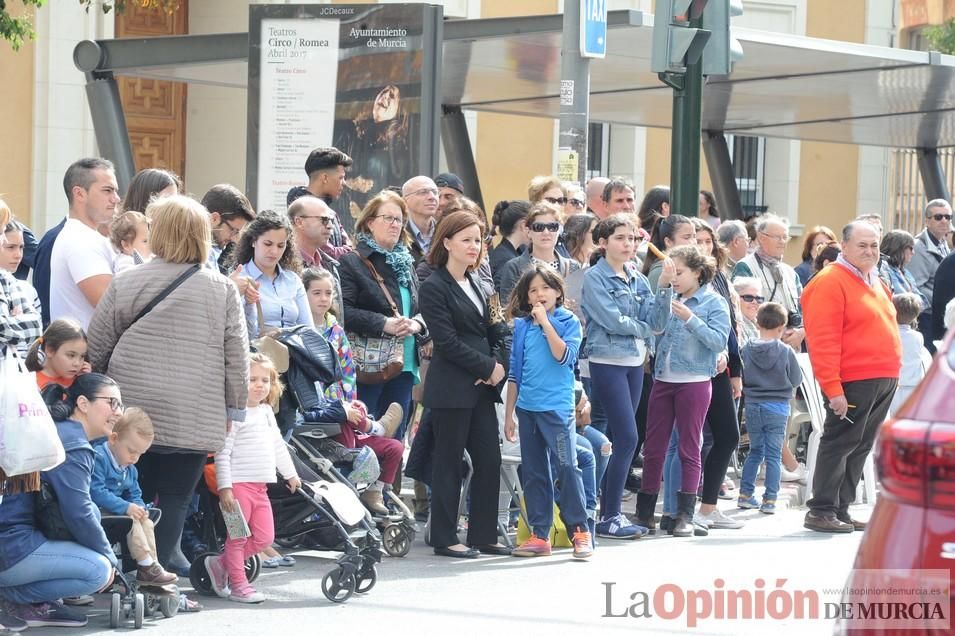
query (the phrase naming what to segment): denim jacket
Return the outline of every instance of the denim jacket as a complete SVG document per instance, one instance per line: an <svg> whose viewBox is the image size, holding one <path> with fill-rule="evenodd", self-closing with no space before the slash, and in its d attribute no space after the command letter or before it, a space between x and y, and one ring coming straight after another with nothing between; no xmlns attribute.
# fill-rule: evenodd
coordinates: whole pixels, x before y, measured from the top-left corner
<svg viewBox="0 0 955 636"><path fill-rule="evenodd" d="M586 353L588 357L623 358L644 355L645 351L641 343L663 330L670 315L672 291L669 287L653 293L645 276L640 273L634 263L625 264L629 282L625 282L613 270L603 257L586 272L583 288L581 308L586 320Z"/></svg>
<svg viewBox="0 0 955 636"><path fill-rule="evenodd" d="M728 305L722 296L707 284L700 287L692 297L683 300L684 304L695 314L685 322L672 314L663 333L657 336L657 345L654 374L655 379L659 377L669 356L670 367L674 372L706 375L710 377L716 375L717 358L727 347L730 325Z"/></svg>
<svg viewBox="0 0 955 636"><path fill-rule="evenodd" d="M136 466L132 464L121 468L110 450L106 441L94 445L95 456L90 491L90 495L93 501L98 507L116 515L125 515L130 503L145 507L138 479L138 472Z"/></svg>

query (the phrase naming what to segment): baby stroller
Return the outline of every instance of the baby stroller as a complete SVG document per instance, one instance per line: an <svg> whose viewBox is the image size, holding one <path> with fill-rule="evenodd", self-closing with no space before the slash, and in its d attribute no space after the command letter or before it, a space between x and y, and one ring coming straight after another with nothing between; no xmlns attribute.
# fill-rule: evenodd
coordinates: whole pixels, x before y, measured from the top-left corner
<svg viewBox="0 0 955 636"><path fill-rule="evenodd" d="M340 380L341 372L337 355L329 342L315 330L307 327L299 327L284 331L278 338L289 350L289 367L283 378L287 388L285 396L293 400L298 411L304 414L320 412L326 408L328 401L320 395L316 385L327 386ZM355 471L355 461L365 449L348 449L331 439L341 431L341 424L308 421L293 429L290 441L300 458L316 472L328 480L349 485L358 496L360 486L367 486L378 477L363 471ZM397 511L386 515L374 515L368 510L365 518L381 531L385 551L391 556L404 556L408 554L416 532L413 514L399 497L389 490L383 493L387 507ZM349 479L342 475L342 471L349 472Z"/></svg>
<svg viewBox="0 0 955 636"><path fill-rule="evenodd" d="M355 592L365 593L371 590L377 581L376 563L380 562L382 554L380 539L376 531L365 523L361 512L350 516L347 530L336 509L338 504L316 474L292 452L293 461L303 486L293 494L281 483L269 484L268 493L273 512L276 543L282 546L302 544L312 549L334 550L344 553L336 559L337 567L323 576L321 588L326 598L336 603L346 602ZM204 479L200 486L200 511L203 515L203 535L209 546L223 546L226 535L217 498L210 484ZM205 557L219 552L207 552L197 556L190 569L190 581L198 592L208 595L213 593L208 572L205 567ZM246 562L246 575L251 583L259 575L261 566L256 554ZM360 503L356 501L352 505L360 507Z"/></svg>

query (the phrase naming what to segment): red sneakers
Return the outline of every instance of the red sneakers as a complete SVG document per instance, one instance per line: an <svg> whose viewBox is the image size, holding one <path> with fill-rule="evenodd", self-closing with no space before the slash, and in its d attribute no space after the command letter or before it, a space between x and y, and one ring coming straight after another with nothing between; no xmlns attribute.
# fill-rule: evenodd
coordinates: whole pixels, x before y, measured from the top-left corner
<svg viewBox="0 0 955 636"><path fill-rule="evenodd" d="M529 539L512 551L511 555L517 557L526 557L551 556L551 544L549 540L540 538L532 534Z"/></svg>
<svg viewBox="0 0 955 636"><path fill-rule="evenodd" d="M572 536L573 550L573 557L577 559L585 559L590 558L593 554L593 549L590 532L583 530L579 526Z"/></svg>

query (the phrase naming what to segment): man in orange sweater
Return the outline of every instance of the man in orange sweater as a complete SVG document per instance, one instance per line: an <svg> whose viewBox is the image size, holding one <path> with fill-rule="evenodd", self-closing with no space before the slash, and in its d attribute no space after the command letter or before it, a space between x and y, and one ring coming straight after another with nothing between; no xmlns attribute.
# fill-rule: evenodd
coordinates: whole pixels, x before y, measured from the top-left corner
<svg viewBox="0 0 955 636"><path fill-rule="evenodd" d="M848 509L854 498L863 467L879 427L884 420L896 388L901 366L901 347L890 290L878 277L879 233L874 227L863 221L853 221L842 230L842 254L809 282L801 297L809 354L815 376L828 402L827 413L812 482L813 492L804 526L818 532L850 532L864 529L866 523L851 519Z"/></svg>

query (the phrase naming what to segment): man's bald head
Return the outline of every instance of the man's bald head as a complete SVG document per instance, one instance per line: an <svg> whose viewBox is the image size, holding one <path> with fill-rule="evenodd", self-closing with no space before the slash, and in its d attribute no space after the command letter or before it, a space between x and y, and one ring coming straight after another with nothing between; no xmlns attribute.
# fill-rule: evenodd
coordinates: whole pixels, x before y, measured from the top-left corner
<svg viewBox="0 0 955 636"><path fill-rule="evenodd" d="M419 227L430 219L434 218L438 209L438 188L434 181L428 176L420 175L410 178L402 187L402 194L412 218Z"/></svg>
<svg viewBox="0 0 955 636"><path fill-rule="evenodd" d="M586 187L586 191L587 207L600 218L607 217L607 206L602 197L605 186L610 182L610 179L603 177L594 177L587 182Z"/></svg>

